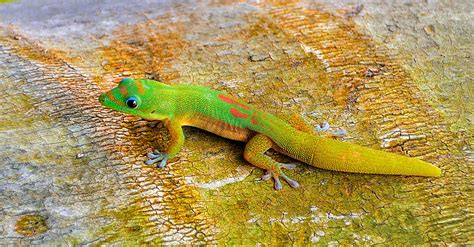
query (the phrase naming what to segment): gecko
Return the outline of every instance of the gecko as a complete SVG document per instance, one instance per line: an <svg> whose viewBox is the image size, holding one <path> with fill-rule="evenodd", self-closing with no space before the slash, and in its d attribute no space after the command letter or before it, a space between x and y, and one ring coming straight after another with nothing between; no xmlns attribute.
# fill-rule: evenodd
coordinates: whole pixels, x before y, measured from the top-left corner
<svg viewBox="0 0 474 247"><path fill-rule="evenodd" d="M280 177L291 187L296 188L300 186L298 182L290 178L283 171L287 169L294 169L296 165L277 162L265 153L271 149L315 167L336 171L358 173L396 175L429 176L439 177L442 171L437 167L422 160L337 140L329 135L321 135L302 117L296 114L284 119L252 106L224 92L197 85L171 85L152 80L124 78L116 87L100 95L99 100L102 105L122 113L130 114L148 120L158 120L163 122L170 134L170 140L165 151L155 150L147 154L149 159L145 162L148 166L157 163L157 167L162 168L171 160L177 156L184 144L185 138L182 127L187 126L196 127L226 138L246 143L243 154L244 159L253 165L266 171L260 179L265 180L272 178L274 189L279 190L283 188Z"/></svg>

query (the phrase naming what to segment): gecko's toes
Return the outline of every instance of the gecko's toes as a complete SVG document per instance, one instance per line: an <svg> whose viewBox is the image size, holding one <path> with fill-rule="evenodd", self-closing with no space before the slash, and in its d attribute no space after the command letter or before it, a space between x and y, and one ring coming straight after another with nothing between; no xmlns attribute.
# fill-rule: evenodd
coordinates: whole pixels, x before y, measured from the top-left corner
<svg viewBox="0 0 474 247"><path fill-rule="evenodd" d="M150 165L151 165L159 161L161 161L158 165L157 167L159 168L163 168L166 164L168 159L168 155L165 153L159 153L159 152L155 150L155 151L148 153L147 154L148 158L150 158L149 160L145 161L145 164Z"/></svg>
<svg viewBox="0 0 474 247"><path fill-rule="evenodd" d="M274 189L277 190L282 190L282 185L278 177L273 177L274 181Z"/></svg>
<svg viewBox="0 0 474 247"><path fill-rule="evenodd" d="M262 174L262 178L261 176L260 181L264 181L269 180L272 176L272 172L268 170L267 170L263 176Z"/></svg>
<svg viewBox="0 0 474 247"><path fill-rule="evenodd" d="M149 152L148 154L147 152L147 157L151 159L155 159L161 156L161 154L156 154L153 152Z"/></svg>
<svg viewBox="0 0 474 247"><path fill-rule="evenodd" d="M290 178L284 174L281 175L284 180L293 188L298 188L300 186L298 182Z"/></svg>
<svg viewBox="0 0 474 247"><path fill-rule="evenodd" d="M297 167L296 164L290 163L280 163L280 167L288 170L292 170L296 168Z"/></svg>
<svg viewBox="0 0 474 247"><path fill-rule="evenodd" d="M297 188L300 186L299 183L285 175L284 173L280 171L280 175L276 175L278 174L273 171L269 170L267 170L264 175L260 178L260 181L265 181L271 179L269 178L273 178L274 184L274 189L277 190L282 190L283 186L279 178L280 177L284 179L292 188Z"/></svg>
<svg viewBox="0 0 474 247"><path fill-rule="evenodd" d="M164 168L166 166L167 162L167 160L169 159L165 158L162 160L161 160L160 164L156 167L160 168Z"/></svg>
<svg viewBox="0 0 474 247"><path fill-rule="evenodd" d="M343 129L341 129L333 131L329 131L330 127L329 123L325 122L321 124L316 126L315 129L318 132L323 132L325 133L324 137L329 138L336 139L345 136L347 133L347 131Z"/></svg>
<svg viewBox="0 0 474 247"><path fill-rule="evenodd" d="M321 124L316 126L315 129L319 132L323 132L327 131L330 127L329 123L325 122L324 122Z"/></svg>
<svg viewBox="0 0 474 247"><path fill-rule="evenodd" d="M159 157L163 156L163 152L162 154L158 149L156 149L151 152L147 153L147 157L149 157L151 159L155 159Z"/></svg>
<svg viewBox="0 0 474 247"><path fill-rule="evenodd" d="M341 130L337 130L331 133L337 136L345 136L347 133L347 131L343 129L339 129Z"/></svg>
<svg viewBox="0 0 474 247"><path fill-rule="evenodd" d="M150 160L146 160L145 163L147 165L151 165L159 161L159 159L148 159Z"/></svg>

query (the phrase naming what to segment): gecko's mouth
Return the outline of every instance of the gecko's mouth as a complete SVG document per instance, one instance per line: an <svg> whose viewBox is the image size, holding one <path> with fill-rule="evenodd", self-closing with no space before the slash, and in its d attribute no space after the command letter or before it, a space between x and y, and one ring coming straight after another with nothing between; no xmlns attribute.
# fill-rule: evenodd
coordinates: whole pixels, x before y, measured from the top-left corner
<svg viewBox="0 0 474 247"><path fill-rule="evenodd" d="M117 105L118 107L118 102L111 99L110 99L109 95L108 95L110 91L109 92L103 93L99 96L99 101L103 106L114 109L118 108L115 106Z"/></svg>
<svg viewBox="0 0 474 247"><path fill-rule="evenodd" d="M99 97L99 102L105 107L113 109L118 111L122 111L121 110L117 105L116 107L116 102L112 101L108 96L107 93L102 93Z"/></svg>
<svg viewBox="0 0 474 247"><path fill-rule="evenodd" d="M105 93L104 93L100 95L99 97L99 101L103 106L105 103L106 96Z"/></svg>

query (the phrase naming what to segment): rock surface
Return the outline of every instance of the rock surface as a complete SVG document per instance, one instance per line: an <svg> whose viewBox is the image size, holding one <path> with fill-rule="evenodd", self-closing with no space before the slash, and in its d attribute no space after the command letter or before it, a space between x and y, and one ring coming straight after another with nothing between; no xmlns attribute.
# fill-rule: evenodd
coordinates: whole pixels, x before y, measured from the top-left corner
<svg viewBox="0 0 474 247"><path fill-rule="evenodd" d="M473 191L473 89L472 49L473 45L472 4L467 1L410 1L394 3L390 1L309 1L282 3L214 1L197 3L166 1L74 1L42 0L0 4L0 89L4 95L0 115L0 242L8 244L79 244L188 243L269 244L284 243L333 245L344 244L474 244ZM274 191L269 183L255 181L263 172L252 167L242 159L243 145L191 128L184 129L187 140L178 160L163 169L148 167L143 163L146 151L166 146L168 135L162 125L117 113L101 107L97 99L100 93L114 86L123 77L151 78L172 84L195 83L226 91L275 114L301 113L314 126L327 120L334 130L347 130L346 141L415 157L434 163L444 171L441 178L428 178L350 174L321 170L301 164L288 174L300 182L303 188ZM286 157L274 155L281 162L293 162Z"/></svg>

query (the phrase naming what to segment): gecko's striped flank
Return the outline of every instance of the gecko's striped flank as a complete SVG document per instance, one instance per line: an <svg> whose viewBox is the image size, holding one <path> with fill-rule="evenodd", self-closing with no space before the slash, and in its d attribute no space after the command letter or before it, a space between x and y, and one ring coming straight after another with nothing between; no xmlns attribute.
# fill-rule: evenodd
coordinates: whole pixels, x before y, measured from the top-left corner
<svg viewBox="0 0 474 247"><path fill-rule="evenodd" d="M237 118L245 119L246 118L250 115L245 113L244 113L237 109L232 107L231 109L230 107L230 111L231 115Z"/></svg>
<svg viewBox="0 0 474 247"><path fill-rule="evenodd" d="M246 110L250 110L250 107L231 98L223 94L219 94L221 95L218 95L219 99L220 99L224 102L230 104L241 107L241 108Z"/></svg>

